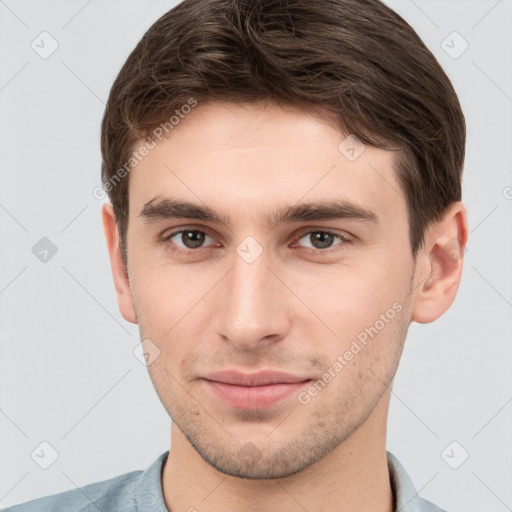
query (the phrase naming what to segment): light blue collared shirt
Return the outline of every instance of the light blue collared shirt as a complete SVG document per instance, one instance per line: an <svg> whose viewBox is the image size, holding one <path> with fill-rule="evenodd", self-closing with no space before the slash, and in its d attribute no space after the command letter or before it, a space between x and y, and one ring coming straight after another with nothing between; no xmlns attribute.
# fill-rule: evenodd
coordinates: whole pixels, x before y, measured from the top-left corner
<svg viewBox="0 0 512 512"><path fill-rule="evenodd" d="M154 463L144 471L135 471L107 480L87 485L79 489L75 489L50 496L41 498L6 509L2 512L159 512L168 512L164 502L161 481L162 469L169 453L168 451L158 457ZM410 478L396 457L387 451L388 465L392 490L396 503L395 512L447 512L430 502L421 498L418 494Z"/></svg>

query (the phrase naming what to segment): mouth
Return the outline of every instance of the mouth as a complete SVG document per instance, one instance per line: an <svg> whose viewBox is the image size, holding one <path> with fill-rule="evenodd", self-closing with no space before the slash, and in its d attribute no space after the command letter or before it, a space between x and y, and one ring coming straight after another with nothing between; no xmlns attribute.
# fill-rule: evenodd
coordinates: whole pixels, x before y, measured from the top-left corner
<svg viewBox="0 0 512 512"><path fill-rule="evenodd" d="M263 371L251 374L247 374L234 370L211 373L202 379L208 391L217 399L234 408L254 410L268 408L284 400L297 393L312 381L312 379L277 371Z"/></svg>

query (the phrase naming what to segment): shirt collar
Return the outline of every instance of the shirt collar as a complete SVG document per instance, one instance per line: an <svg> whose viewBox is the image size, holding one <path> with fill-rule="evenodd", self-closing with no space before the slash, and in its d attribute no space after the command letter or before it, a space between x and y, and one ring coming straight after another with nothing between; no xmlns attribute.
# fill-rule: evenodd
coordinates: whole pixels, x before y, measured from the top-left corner
<svg viewBox="0 0 512 512"><path fill-rule="evenodd" d="M136 499L137 507L140 512L152 511L153 512L168 512L163 496L162 483L162 472L169 453L169 450L159 456L154 463L141 473Z"/></svg>
<svg viewBox="0 0 512 512"><path fill-rule="evenodd" d="M438 511L443 512L443 511L431 503L421 498L412 481L404 468L395 456L391 453L387 452L388 469L390 476L390 481L394 498L395 512L426 512L430 511L434 512Z"/></svg>
<svg viewBox="0 0 512 512"><path fill-rule="evenodd" d="M387 451L387 460L391 486L395 505L394 512L421 512L427 510L434 510L425 508L426 501L421 499L405 469L394 455ZM168 456L169 450L159 456L154 463L141 474L140 479L139 491L137 495L137 505L140 511L168 512L164 501L162 487L162 471Z"/></svg>

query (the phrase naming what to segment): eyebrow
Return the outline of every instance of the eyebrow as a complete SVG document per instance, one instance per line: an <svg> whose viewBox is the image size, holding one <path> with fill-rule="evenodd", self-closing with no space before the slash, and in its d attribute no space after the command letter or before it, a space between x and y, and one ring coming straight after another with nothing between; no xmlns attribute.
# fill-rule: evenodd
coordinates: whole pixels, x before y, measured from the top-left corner
<svg viewBox="0 0 512 512"><path fill-rule="evenodd" d="M354 220L377 224L379 219L376 214L365 206L338 199L284 206L269 214L267 219L270 224L276 225L285 223L343 219ZM148 223L161 220L180 219L188 219L223 224L227 226L231 225L231 219L229 215L218 212L207 206L184 201L156 197L145 203L138 216Z"/></svg>

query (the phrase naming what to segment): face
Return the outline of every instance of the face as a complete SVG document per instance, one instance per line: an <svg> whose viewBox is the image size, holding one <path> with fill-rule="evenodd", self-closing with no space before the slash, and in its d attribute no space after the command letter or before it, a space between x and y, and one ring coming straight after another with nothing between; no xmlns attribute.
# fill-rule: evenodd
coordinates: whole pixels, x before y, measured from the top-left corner
<svg viewBox="0 0 512 512"><path fill-rule="evenodd" d="M198 106L130 172L127 247L130 290L137 322L150 357L149 372L161 400L176 425L205 460L223 473L250 478L275 478L290 475L308 467L339 446L370 416L391 383L399 361L411 315L410 296L414 264L409 241L406 204L393 170L396 154L355 144L320 115L270 104L245 106L222 103L205 103Z"/></svg>

